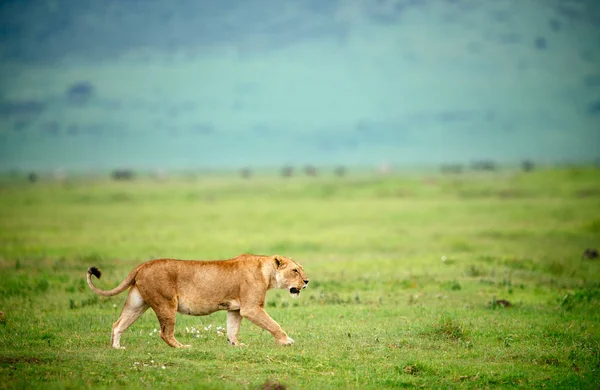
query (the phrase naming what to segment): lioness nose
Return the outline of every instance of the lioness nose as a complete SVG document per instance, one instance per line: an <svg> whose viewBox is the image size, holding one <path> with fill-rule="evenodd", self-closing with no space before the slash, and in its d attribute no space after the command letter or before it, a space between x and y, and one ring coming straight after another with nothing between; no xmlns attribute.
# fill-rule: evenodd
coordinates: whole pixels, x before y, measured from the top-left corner
<svg viewBox="0 0 600 390"><path fill-rule="evenodd" d="M305 285L307 285L309 282L309 280L304 280Z"/></svg>

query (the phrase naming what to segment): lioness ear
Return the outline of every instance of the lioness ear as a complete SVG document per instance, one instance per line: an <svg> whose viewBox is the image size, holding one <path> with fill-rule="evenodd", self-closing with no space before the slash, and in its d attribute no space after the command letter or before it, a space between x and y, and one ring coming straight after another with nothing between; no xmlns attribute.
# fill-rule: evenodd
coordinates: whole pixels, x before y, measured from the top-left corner
<svg viewBox="0 0 600 390"><path fill-rule="evenodd" d="M281 268L283 266L283 262L279 255L274 255L273 257L275 264L277 268Z"/></svg>

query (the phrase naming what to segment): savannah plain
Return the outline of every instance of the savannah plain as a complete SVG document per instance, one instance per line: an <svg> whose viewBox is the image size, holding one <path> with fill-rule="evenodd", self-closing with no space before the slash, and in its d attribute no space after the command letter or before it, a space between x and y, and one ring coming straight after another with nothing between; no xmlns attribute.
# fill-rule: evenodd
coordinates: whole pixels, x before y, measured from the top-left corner
<svg viewBox="0 0 600 390"><path fill-rule="evenodd" d="M400 172L385 176L350 171L344 178L323 170L317 177L286 177L260 172L247 179L234 174L196 174L162 178L138 177L131 181L113 181L106 177L74 177L61 182L45 177L32 184L21 178L2 177L0 189L0 324L0 388L212 388L237 389L270 388L306 389L419 387L432 388L600 388L600 260L581 256L586 248L600 248L600 170L596 167L539 168L531 172L505 168L494 172L468 172L446 175L434 172ZM176 337L190 349L170 349L157 334L158 323L151 309L126 331L121 340L124 351L110 348L110 331L121 310L126 294L110 298L97 297L85 283L86 270L94 264L104 272L96 286L106 289L115 287L135 265L152 258L227 259L245 253L288 255L300 263L312 281L296 300L285 290L270 290L265 309L296 342L291 348L278 346L269 333L244 320L239 337L246 347L229 347L225 337L225 311L204 317L177 316Z"/></svg>

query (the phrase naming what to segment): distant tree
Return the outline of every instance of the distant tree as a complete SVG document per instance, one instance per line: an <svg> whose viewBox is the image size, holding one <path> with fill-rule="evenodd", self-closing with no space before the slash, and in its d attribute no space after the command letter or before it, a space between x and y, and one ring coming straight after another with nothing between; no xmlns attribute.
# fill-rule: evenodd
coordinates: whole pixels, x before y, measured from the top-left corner
<svg viewBox="0 0 600 390"><path fill-rule="evenodd" d="M34 172L30 172L27 177L29 182L34 183L38 181L39 179L39 178L38 174Z"/></svg>
<svg viewBox="0 0 600 390"><path fill-rule="evenodd" d="M242 169L241 169L240 173L242 178L248 179L252 176L252 172L250 168L246 167Z"/></svg>
<svg viewBox="0 0 600 390"><path fill-rule="evenodd" d="M496 170L496 164L494 161L490 160L476 160L478 161L473 161L471 164L471 168L475 170L484 171L492 171Z"/></svg>
<svg viewBox="0 0 600 390"><path fill-rule="evenodd" d="M342 177L346 175L347 171L346 172L346 167L342 166L339 166L335 168L334 173L337 176Z"/></svg>
<svg viewBox="0 0 600 390"><path fill-rule="evenodd" d="M118 180L126 181L133 180L134 176L134 174L132 170L128 169L116 169L112 171L111 176L113 180L120 181Z"/></svg>
<svg viewBox="0 0 600 390"><path fill-rule="evenodd" d="M46 107L46 103L41 101L33 100L25 100L21 101L4 101L0 102L0 117L16 117L26 119L29 117L34 117L40 114L45 111Z"/></svg>
<svg viewBox="0 0 600 390"><path fill-rule="evenodd" d="M317 175L317 168L311 165L308 165L304 167L304 171L306 175L313 177L316 177Z"/></svg>
<svg viewBox="0 0 600 390"><path fill-rule="evenodd" d="M73 84L68 88L66 93L68 101L75 104L84 104L88 102L92 97L94 93L94 89L93 85L89 82L85 81L81 81Z"/></svg>
<svg viewBox="0 0 600 390"><path fill-rule="evenodd" d="M293 175L294 169L292 166L284 166L281 171L282 178L283 177L290 177Z"/></svg>
<svg viewBox="0 0 600 390"><path fill-rule="evenodd" d="M534 170L535 166L535 164L530 160L525 160L521 162L521 167L524 172L530 172Z"/></svg>
<svg viewBox="0 0 600 390"><path fill-rule="evenodd" d="M445 174L459 174L463 172L463 166L460 164L444 164L440 166L440 171Z"/></svg>
<svg viewBox="0 0 600 390"><path fill-rule="evenodd" d="M542 37L537 37L534 42L534 44L535 48L539 50L543 50L547 49L547 42L546 38Z"/></svg>

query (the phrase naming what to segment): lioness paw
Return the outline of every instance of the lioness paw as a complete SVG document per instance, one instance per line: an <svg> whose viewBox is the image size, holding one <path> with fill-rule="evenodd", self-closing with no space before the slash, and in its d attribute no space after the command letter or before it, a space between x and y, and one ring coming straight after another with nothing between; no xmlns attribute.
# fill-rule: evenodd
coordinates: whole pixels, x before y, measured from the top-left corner
<svg viewBox="0 0 600 390"><path fill-rule="evenodd" d="M237 347L242 346L246 346L245 344L241 343L237 340L231 341L233 340L228 340L228 342L231 346L235 346Z"/></svg>
<svg viewBox="0 0 600 390"><path fill-rule="evenodd" d="M290 346L294 344L294 340L292 338L288 337L284 340L280 341L277 342L281 345L286 346Z"/></svg>

